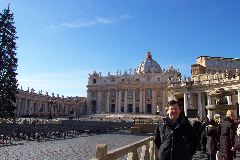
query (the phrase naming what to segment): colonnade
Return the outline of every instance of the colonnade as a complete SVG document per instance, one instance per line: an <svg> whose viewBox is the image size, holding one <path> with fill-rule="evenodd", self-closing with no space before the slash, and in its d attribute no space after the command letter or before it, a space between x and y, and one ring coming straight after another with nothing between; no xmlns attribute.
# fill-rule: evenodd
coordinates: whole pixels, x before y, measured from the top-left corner
<svg viewBox="0 0 240 160"><path fill-rule="evenodd" d="M84 106L80 106L79 104L75 104L71 103L68 104L61 101L57 101L51 102L47 101L47 99L34 99L26 97L17 97L15 113L16 116L39 116L50 115L50 112L52 115L61 116L65 116L70 115L71 111L77 115L83 114L85 109Z"/></svg>
<svg viewBox="0 0 240 160"><path fill-rule="evenodd" d="M202 92L194 92L192 93L188 91L186 91L183 96L184 98L184 112L186 116L186 114L188 109L193 109L193 108L198 110L198 115L202 118L206 117L207 115L211 120L213 117L213 111L209 111L209 109L206 114L205 110L205 106L207 105L211 105L215 104L215 99L208 94L210 93ZM239 107L240 101L240 89L234 89L236 90L232 90L232 95L228 96L226 96L228 106L229 105L234 105L238 104L238 107ZM197 102L194 102L193 97L192 99L194 93L195 94L197 95ZM235 111L235 115L240 115L240 107L239 109ZM196 104L194 107L192 103L194 103ZM234 93L237 92L237 95ZM204 102L206 101L207 103Z"/></svg>
<svg viewBox="0 0 240 160"><path fill-rule="evenodd" d="M96 113L143 113L156 114L157 108L157 106L160 107L161 112L162 110L163 112L167 101L167 91L160 90L148 88L149 89L111 89L104 91L100 90L96 90L94 95L98 95L94 97L91 95L92 91L88 91L88 96L92 100L88 99L88 103L89 113L93 107L96 107ZM93 106L93 102L91 101L95 101L96 105L97 106ZM131 92L131 96L128 96L129 92ZM114 96L111 95L112 92L114 92ZM156 92L160 92L159 96ZM105 96L102 95L105 94Z"/></svg>

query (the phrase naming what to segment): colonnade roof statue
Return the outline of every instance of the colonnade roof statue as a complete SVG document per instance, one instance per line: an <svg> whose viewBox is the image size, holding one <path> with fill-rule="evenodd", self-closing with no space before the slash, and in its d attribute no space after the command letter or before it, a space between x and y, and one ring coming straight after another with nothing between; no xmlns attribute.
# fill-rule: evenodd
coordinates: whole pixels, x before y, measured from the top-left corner
<svg viewBox="0 0 240 160"><path fill-rule="evenodd" d="M152 56L149 50L148 51L146 55L146 59L139 64L136 70L137 73L140 74L156 73L162 73L162 70L160 66L156 61L152 59Z"/></svg>

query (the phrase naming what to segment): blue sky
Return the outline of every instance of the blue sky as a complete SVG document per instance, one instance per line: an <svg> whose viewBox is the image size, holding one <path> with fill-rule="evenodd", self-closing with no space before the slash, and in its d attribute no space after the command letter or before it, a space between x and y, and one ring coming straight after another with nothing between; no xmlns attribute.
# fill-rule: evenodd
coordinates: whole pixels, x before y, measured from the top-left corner
<svg viewBox="0 0 240 160"><path fill-rule="evenodd" d="M17 42L18 64L18 81L25 91L27 87L34 88L36 92L40 91L69 96L86 96L86 87L88 78L88 74L95 70L105 75L109 72L114 73L118 70L134 69L143 60L148 48L151 52L153 57L163 68L167 68L171 63L175 68L179 68L183 75L190 76L190 65L195 63L197 57L202 55L228 57L233 58L240 58L240 29L240 1L236 0L130 0L48 0L0 0L0 10L2 11L10 3L10 7L14 15L18 38Z"/></svg>

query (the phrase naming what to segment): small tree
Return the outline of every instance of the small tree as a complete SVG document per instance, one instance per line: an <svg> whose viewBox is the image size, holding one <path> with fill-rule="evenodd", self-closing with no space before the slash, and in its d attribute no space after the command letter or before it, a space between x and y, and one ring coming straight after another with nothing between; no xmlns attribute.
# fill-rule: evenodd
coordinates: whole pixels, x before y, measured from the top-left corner
<svg viewBox="0 0 240 160"><path fill-rule="evenodd" d="M8 4L8 8L3 10L3 11L0 15L0 117L5 118L10 118L14 116L15 105L16 101L17 86L16 71L17 67L16 48L16 42L15 42L18 37L16 35L16 28L14 25L14 19L13 14L10 10Z"/></svg>

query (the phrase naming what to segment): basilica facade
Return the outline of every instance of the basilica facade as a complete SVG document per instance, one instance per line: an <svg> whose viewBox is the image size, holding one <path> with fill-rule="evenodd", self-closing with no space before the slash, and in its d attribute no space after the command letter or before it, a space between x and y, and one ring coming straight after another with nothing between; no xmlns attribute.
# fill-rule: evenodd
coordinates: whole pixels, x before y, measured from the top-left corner
<svg viewBox="0 0 240 160"><path fill-rule="evenodd" d="M89 75L87 89L87 107L89 113L132 113L155 114L158 112L163 113L165 112L164 108L168 101L168 92L167 88L169 82L173 81L177 81L181 75L179 70L174 69L171 65L166 69L162 69L160 65L153 59L152 54L148 51L144 60L133 70L123 72L119 71L114 75L109 73L105 76L102 75L101 72L97 73L96 71Z"/></svg>

